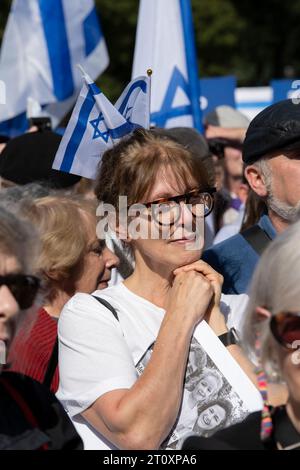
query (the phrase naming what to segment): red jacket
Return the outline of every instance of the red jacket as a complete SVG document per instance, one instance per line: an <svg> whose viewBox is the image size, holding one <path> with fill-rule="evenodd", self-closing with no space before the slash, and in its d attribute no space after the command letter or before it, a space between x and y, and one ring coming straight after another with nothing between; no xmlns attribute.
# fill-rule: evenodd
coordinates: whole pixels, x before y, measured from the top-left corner
<svg viewBox="0 0 300 470"><path fill-rule="evenodd" d="M8 358L8 366L6 370L17 372L30 377L43 384L43 382L56 340L57 336L57 320L52 317L42 308L37 312L37 317L33 326L29 332L23 328L19 330L11 346ZM59 383L59 374L57 366L51 385L51 392L56 393Z"/></svg>

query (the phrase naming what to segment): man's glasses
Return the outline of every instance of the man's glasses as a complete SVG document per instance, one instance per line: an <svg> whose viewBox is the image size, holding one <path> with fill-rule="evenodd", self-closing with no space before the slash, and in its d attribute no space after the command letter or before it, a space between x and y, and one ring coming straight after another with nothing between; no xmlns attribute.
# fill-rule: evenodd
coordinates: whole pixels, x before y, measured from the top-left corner
<svg viewBox="0 0 300 470"><path fill-rule="evenodd" d="M40 281L37 277L29 275L19 274L9 274L4 276L0 276L0 288L2 285L6 285L14 297L20 308L22 310L30 308L33 304L35 300L37 294L40 287Z"/></svg>
<svg viewBox="0 0 300 470"><path fill-rule="evenodd" d="M279 313L271 318L270 323L270 328L273 335L279 344L288 349L292 348L294 342L297 341L300 343L300 313L295 313L288 312L284 313Z"/></svg>
<svg viewBox="0 0 300 470"><path fill-rule="evenodd" d="M206 217L212 212L214 204L214 199L213 195L216 191L216 188L207 188L205 189L196 189L184 194L166 198L162 198L143 204L146 208L151 208L154 220L161 225L169 226L177 223L181 215L182 207L180 203L182 202L187 205L188 208L195 217L200 215L198 211L199 206L203 207L203 212L200 214L204 217Z"/></svg>

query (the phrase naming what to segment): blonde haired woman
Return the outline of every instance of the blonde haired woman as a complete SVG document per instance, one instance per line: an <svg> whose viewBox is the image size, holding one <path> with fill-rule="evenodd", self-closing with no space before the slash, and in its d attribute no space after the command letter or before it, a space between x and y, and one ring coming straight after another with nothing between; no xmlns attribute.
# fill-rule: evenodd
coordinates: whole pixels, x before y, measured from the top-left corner
<svg viewBox="0 0 300 470"><path fill-rule="evenodd" d="M111 269L118 264L118 258L106 247L105 242L96 238L96 222L95 207L91 201L74 200L64 197L49 196L24 205L23 215L29 219L38 230L41 240L41 250L35 268L42 278L46 295L43 307L38 312L37 319L31 329L22 329L14 341L9 358L10 370L21 372L49 386L53 392L57 391L59 380L59 373L57 365L58 358L57 331L57 320L64 305L75 292L92 293L97 287L101 289L107 287Z"/></svg>

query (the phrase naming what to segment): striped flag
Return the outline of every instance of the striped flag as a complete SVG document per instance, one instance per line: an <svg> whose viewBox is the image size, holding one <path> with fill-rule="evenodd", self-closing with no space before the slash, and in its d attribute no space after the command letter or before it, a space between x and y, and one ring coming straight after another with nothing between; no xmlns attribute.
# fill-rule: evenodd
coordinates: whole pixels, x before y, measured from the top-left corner
<svg viewBox="0 0 300 470"><path fill-rule="evenodd" d="M62 116L67 107L71 107L75 100L81 85L81 78L76 68L76 63L81 63L92 78L96 79L106 68L109 61L106 46L93 0L22 0L14 0L11 9L2 43L0 61L0 79L6 86L6 105L0 107L0 123L22 115L26 109L28 96L43 106L44 105L59 103Z"/></svg>
<svg viewBox="0 0 300 470"><path fill-rule="evenodd" d="M96 175L99 163L104 152L115 144L123 137L129 134L138 127L149 128L150 104L149 100L150 92L149 77L139 77L128 84L115 105L110 102L88 75L84 73L84 82L71 118L55 158L53 168L59 170L93 179Z"/></svg>
<svg viewBox="0 0 300 470"><path fill-rule="evenodd" d="M136 77L149 68L153 69L151 92L151 123L159 127L174 127L181 126L194 127L202 132L202 117L200 105L200 91L191 8L190 0L140 0L140 5L132 77Z"/></svg>

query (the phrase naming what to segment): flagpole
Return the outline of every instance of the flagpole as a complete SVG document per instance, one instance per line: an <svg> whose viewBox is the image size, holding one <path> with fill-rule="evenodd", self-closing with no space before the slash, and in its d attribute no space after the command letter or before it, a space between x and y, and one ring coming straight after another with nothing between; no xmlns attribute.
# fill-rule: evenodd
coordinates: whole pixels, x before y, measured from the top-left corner
<svg viewBox="0 0 300 470"><path fill-rule="evenodd" d="M152 77L153 71L150 67L148 70L147 68L147 75L149 78L149 109L150 113L149 118L149 127L150 129L151 119L151 95L152 81Z"/></svg>

